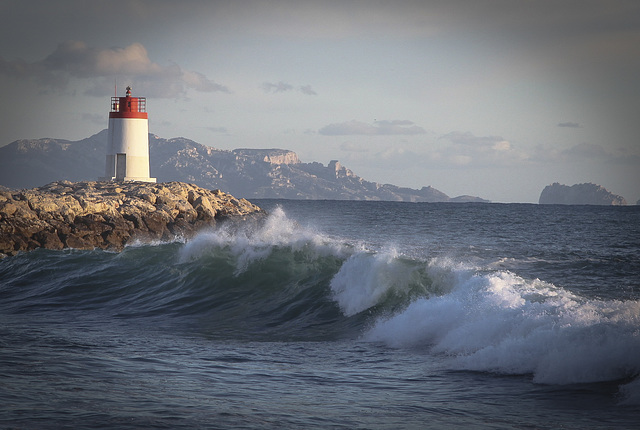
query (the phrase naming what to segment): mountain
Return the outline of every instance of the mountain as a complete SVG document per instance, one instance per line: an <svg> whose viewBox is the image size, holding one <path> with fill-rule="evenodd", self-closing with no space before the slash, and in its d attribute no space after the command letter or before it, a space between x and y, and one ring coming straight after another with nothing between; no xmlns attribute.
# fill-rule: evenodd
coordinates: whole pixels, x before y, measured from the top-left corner
<svg viewBox="0 0 640 430"><path fill-rule="evenodd" d="M590 183L576 184L572 186L563 185L558 183L554 183L545 187L541 193L539 200L539 204L555 204L578 205L627 205L626 201L623 197L613 194L601 186Z"/></svg>
<svg viewBox="0 0 640 430"><path fill-rule="evenodd" d="M243 198L328 199L339 200L380 200L426 202L488 202L477 197L463 196L452 198L430 186L419 189L413 189L367 181L361 178L335 160L325 166L319 162L302 163L295 152L281 149L250 149L222 150L206 146L185 138L166 139L150 134L149 139L151 173L159 182L178 181L192 183L204 188L221 190ZM0 184L12 188L32 188L60 180L81 181L94 180L104 174L107 129L93 136L79 141L53 139L19 140L0 148Z"/></svg>
<svg viewBox="0 0 640 430"><path fill-rule="evenodd" d="M61 179L77 181L97 178L96 172L103 174L105 167L105 161L106 131L89 138L73 142L65 140L55 139L19 140L0 148L0 184L10 188L34 188Z"/></svg>

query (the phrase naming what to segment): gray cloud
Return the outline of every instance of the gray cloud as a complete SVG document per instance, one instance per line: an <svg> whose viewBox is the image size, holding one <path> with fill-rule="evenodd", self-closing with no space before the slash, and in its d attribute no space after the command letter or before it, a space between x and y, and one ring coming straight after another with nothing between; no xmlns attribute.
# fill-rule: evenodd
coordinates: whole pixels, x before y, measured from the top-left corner
<svg viewBox="0 0 640 430"><path fill-rule="evenodd" d="M502 136L476 136L469 132L451 132L439 138L448 140L454 144L457 145L471 146L477 148L487 148L494 147L497 143L506 141Z"/></svg>
<svg viewBox="0 0 640 430"><path fill-rule="evenodd" d="M316 93L312 88L311 85L304 85L299 88L302 93L308 95L317 95L317 91Z"/></svg>
<svg viewBox="0 0 640 430"><path fill-rule="evenodd" d="M278 93L285 92L293 90L294 87L290 84L281 81L277 83L264 82L262 85L262 89L267 93Z"/></svg>
<svg viewBox="0 0 640 430"><path fill-rule="evenodd" d="M295 90L294 86L288 83L281 81L276 83L264 82L261 86L265 93L282 93ZM317 94L310 85L304 85L297 88L300 92L306 95L317 95Z"/></svg>
<svg viewBox="0 0 640 430"><path fill-rule="evenodd" d="M351 135L410 135L425 134L426 132L422 127L416 126L413 122L406 120L386 120L376 121L373 125L354 120L347 122L330 124L321 128L317 133L328 136Z"/></svg>
<svg viewBox="0 0 640 430"><path fill-rule="evenodd" d="M202 73L190 71L183 71L182 79L187 86L201 92L221 92L230 93L230 90L225 86L214 82L210 80L204 75Z"/></svg>
<svg viewBox="0 0 640 430"><path fill-rule="evenodd" d="M21 78L34 78L40 85L57 89L66 89L71 78L94 80L93 84L85 93L89 95L104 96L105 82L96 82L95 78L120 78L129 82L136 87L136 91L141 95L140 88L148 96L171 98L183 96L188 88L201 92L230 92L228 88L212 81L200 72L186 71L176 64L163 66L153 62L149 59L147 51L141 43L134 43L124 48L94 48L81 41L67 41L60 44L54 52L41 61L29 63L22 60L6 61L0 57L0 73L9 76Z"/></svg>
<svg viewBox="0 0 640 430"><path fill-rule="evenodd" d="M19 78L26 76L32 75L37 73L37 67L21 59L17 59L13 61L7 61L0 56L0 74L7 76Z"/></svg>
<svg viewBox="0 0 640 430"><path fill-rule="evenodd" d="M590 159L613 158L613 155L602 146L595 144L581 143L561 152L561 155L570 159Z"/></svg>
<svg viewBox="0 0 640 430"><path fill-rule="evenodd" d="M516 161L522 161L528 158L528 155L514 148L509 141L500 136L476 136L468 132L452 132L440 137L440 139L449 141L451 144L437 151L431 152L429 156L435 161L446 163L459 166L474 165L508 165Z"/></svg>
<svg viewBox="0 0 640 430"><path fill-rule="evenodd" d="M637 165L640 161L640 157L637 153L631 152L623 148L612 148L599 144L581 143L565 149L561 149L551 146L538 145L533 150L529 159L534 162L547 164L552 163L566 164L599 162L614 165Z"/></svg>

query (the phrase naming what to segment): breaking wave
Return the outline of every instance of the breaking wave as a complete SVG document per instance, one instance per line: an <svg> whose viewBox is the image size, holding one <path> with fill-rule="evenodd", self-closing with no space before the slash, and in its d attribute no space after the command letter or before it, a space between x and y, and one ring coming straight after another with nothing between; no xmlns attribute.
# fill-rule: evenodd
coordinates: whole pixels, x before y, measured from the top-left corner
<svg viewBox="0 0 640 430"><path fill-rule="evenodd" d="M454 268L443 279L441 289L450 291L437 297L424 297L415 300L403 310L391 316L378 319L364 335L366 340L383 342L392 347L413 348L428 347L431 352L448 356L453 369L490 372L505 374L532 374L534 382L544 384L573 384L612 381L631 382L623 386L621 391L625 402L637 403L640 398L640 386L635 378L640 374L640 301L628 301L587 299L540 280L527 280L507 271L484 272ZM438 272L447 266L435 263Z"/></svg>
<svg viewBox="0 0 640 430"><path fill-rule="evenodd" d="M355 243L329 236L291 220L279 207L263 220L239 225L225 224L184 242L128 247L123 252L38 250L0 261L0 308L4 314L42 315L63 313L81 319L97 315L123 320L136 320L214 338L279 341L286 340L335 340L345 338L381 343L396 348L411 348L446 357L452 369L513 374L531 374L537 384L567 384L618 381L623 402L640 404L640 351L640 302L587 298L538 279L526 279L514 273L492 267L475 267L444 257L412 258L395 249L373 249L365 243Z"/></svg>

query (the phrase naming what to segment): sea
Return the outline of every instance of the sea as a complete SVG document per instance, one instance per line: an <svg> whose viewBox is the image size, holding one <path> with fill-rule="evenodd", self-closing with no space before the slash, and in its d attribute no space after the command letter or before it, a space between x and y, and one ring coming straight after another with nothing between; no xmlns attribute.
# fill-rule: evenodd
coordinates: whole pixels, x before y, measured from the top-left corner
<svg viewBox="0 0 640 430"><path fill-rule="evenodd" d="M640 428L640 206L617 207L516 204L255 200L269 214L260 220L226 221L187 240L179 237L169 242L132 243L119 253L100 250L37 250L0 260L0 429L627 429Z"/></svg>

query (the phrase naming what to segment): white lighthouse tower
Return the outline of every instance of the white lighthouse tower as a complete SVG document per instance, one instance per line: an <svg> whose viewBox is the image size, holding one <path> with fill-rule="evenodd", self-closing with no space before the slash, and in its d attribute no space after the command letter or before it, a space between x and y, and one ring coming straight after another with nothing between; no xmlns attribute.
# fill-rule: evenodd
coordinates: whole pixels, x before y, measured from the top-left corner
<svg viewBox="0 0 640 430"><path fill-rule="evenodd" d="M156 178L150 178L149 159L148 126L148 115L146 111L146 97L131 97L131 87L126 87L126 97L111 97L111 110L109 114L109 122L107 144L106 167L104 180L156 182Z"/></svg>

